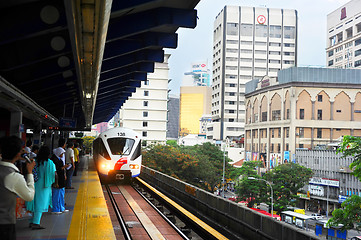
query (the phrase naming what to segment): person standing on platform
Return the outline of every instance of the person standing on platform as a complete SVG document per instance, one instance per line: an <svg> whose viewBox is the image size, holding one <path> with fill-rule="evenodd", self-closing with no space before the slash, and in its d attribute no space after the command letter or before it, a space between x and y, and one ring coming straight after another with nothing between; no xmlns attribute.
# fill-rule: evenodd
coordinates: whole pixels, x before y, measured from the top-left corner
<svg viewBox="0 0 361 240"><path fill-rule="evenodd" d="M57 214L61 214L62 212L66 212L70 211L65 209L65 201L64 197L65 193L66 175L65 170L68 166L69 165L64 165L63 161L61 159L65 152L66 151L62 148L58 148L53 150L54 153L51 158L51 159L54 163L56 166L56 173L57 171L56 180L54 184L53 183L52 194L52 213Z"/></svg>
<svg viewBox="0 0 361 240"><path fill-rule="evenodd" d="M44 227L40 225L40 222L43 212L48 212L48 208L52 206L52 189L51 187L55 180L55 176L56 168L54 163L49 159L50 151L49 147L46 146L42 146L39 151L36 159L37 165L38 180L35 184L35 193L34 200L30 202L26 202L27 211L28 210L34 214L30 220L29 226L34 230L40 229L44 229Z"/></svg>
<svg viewBox="0 0 361 240"><path fill-rule="evenodd" d="M35 162L27 163L26 168L28 173L25 180L24 176L20 174L19 169L13 164L21 158L22 148L22 142L20 138L13 136L10 137L4 137L0 139L0 144L2 159L0 162L0 230L0 239L4 240L11 239L16 239L15 225L16 223L16 215L15 211L16 205L16 199L17 195L26 201L31 201L34 197L34 181L32 171L35 165Z"/></svg>
<svg viewBox="0 0 361 240"><path fill-rule="evenodd" d="M67 167L66 174L67 179L66 180L66 189L74 189L72 186L72 178L74 171L75 166L74 161L74 150L73 152L74 144L71 142L69 142L66 150L65 157L65 163L71 166Z"/></svg>
<svg viewBox="0 0 361 240"><path fill-rule="evenodd" d="M59 139L58 144L58 148L53 149L53 154L55 154L55 150L58 149L62 148L64 151L65 152L66 145L66 140L64 138L60 138L62 139ZM61 161L62 159L64 166L65 164L65 154L66 153L64 153L61 158Z"/></svg>
<svg viewBox="0 0 361 240"><path fill-rule="evenodd" d="M75 167L73 176L77 176L78 167L79 163L79 156L78 143L75 143L74 146L73 150L74 152L74 157Z"/></svg>

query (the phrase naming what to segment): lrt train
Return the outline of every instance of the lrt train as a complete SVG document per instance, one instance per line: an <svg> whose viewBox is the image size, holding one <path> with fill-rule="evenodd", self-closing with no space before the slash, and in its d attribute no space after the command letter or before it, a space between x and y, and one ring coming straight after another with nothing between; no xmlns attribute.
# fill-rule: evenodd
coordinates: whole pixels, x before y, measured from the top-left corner
<svg viewBox="0 0 361 240"><path fill-rule="evenodd" d="M141 139L138 133L137 133L131 129L119 127L110 129L100 134L93 142L93 156L99 175L102 180L116 180L129 181L133 178L138 176L140 173L142 161L141 148Z"/></svg>

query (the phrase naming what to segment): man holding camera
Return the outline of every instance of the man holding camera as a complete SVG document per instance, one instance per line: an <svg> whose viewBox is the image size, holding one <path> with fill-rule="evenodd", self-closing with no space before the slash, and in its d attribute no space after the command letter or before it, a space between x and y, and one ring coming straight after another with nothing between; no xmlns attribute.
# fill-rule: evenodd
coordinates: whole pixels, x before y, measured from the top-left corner
<svg viewBox="0 0 361 240"><path fill-rule="evenodd" d="M16 234L15 230L16 218L15 212L16 204L16 197L18 196L26 201L31 201L34 197L35 190L34 189L34 181L32 171L35 165L35 161L31 161L27 162L26 167L27 171L26 180L22 174L20 174L19 170L14 163L21 158L22 148L22 143L21 139L15 136L5 137L0 139L0 148L2 159L0 162L0 230L0 239L16 239Z"/></svg>

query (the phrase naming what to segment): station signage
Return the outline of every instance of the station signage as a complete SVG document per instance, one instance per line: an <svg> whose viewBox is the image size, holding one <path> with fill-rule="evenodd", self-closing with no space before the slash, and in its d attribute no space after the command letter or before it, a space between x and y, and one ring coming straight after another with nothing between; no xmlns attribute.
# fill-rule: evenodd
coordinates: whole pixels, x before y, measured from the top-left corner
<svg viewBox="0 0 361 240"><path fill-rule="evenodd" d="M76 119L70 118L60 118L59 121L59 127L62 128L76 128Z"/></svg>
<svg viewBox="0 0 361 240"><path fill-rule="evenodd" d="M259 15L257 18L257 22L260 24L265 24L266 20L266 17L263 15Z"/></svg>
<svg viewBox="0 0 361 240"><path fill-rule="evenodd" d="M312 177L311 179L310 177L309 184L320 185L334 187L339 187L340 185L339 180L334 179L322 178Z"/></svg>

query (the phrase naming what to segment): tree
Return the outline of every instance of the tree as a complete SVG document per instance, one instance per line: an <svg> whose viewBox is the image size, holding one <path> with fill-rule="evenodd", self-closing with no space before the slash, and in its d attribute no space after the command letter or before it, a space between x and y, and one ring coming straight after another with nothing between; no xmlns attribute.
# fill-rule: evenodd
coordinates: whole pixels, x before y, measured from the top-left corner
<svg viewBox="0 0 361 240"><path fill-rule="evenodd" d="M84 142L83 143L85 147L86 152L90 152L88 151L92 148L93 142L95 138L96 137L90 136L86 136L82 138Z"/></svg>
<svg viewBox="0 0 361 240"><path fill-rule="evenodd" d="M248 203L248 207L253 207L254 203L259 203L265 201L265 189L263 181L247 179L249 177L260 178L257 174L256 168L261 167L262 163L259 161L247 161L243 163L242 168L233 168L231 171L231 176L236 182L235 190L238 196L238 200L247 201Z"/></svg>
<svg viewBox="0 0 361 240"><path fill-rule="evenodd" d="M337 153L342 153L343 157L352 156L354 159L350 166L350 169L353 170L352 174L360 180L361 180L361 138L352 136L345 135L347 136L344 136L340 146L337 150Z"/></svg>
<svg viewBox="0 0 361 240"><path fill-rule="evenodd" d="M333 217L328 221L327 225L330 226L339 226L339 224L342 224L341 230L344 230L355 229L360 232L361 228L361 197L357 195L352 195L352 196L346 199L346 201L341 204L341 208L339 209L334 210L332 214Z"/></svg>
<svg viewBox="0 0 361 240"><path fill-rule="evenodd" d="M203 145L189 146L155 145L147 148L143 153L143 164L149 167L160 171L164 173L195 185L209 191L214 191L216 185L221 182L223 165L223 152L216 146L210 143L204 143ZM226 158L226 162L228 162L229 158Z"/></svg>
<svg viewBox="0 0 361 240"><path fill-rule="evenodd" d="M282 211L286 210L288 206L296 206L297 200L300 198L296 195L299 189L303 188L306 183L308 183L309 179L312 175L312 170L298 164L292 162L279 165L271 171L264 175L264 179L268 181L273 183L272 185L274 192L274 209L277 211Z"/></svg>
<svg viewBox="0 0 361 240"><path fill-rule="evenodd" d="M168 145L175 147L179 146L178 145L176 140L167 140L166 143Z"/></svg>

